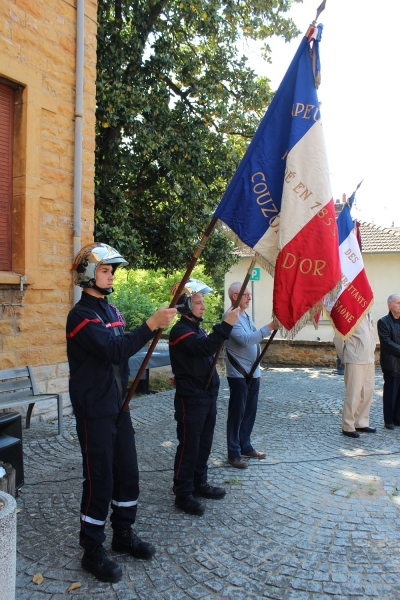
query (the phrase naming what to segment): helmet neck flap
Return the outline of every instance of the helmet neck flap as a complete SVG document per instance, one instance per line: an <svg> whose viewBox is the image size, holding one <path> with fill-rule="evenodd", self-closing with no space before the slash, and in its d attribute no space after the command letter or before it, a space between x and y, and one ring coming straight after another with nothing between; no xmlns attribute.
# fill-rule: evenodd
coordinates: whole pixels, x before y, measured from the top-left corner
<svg viewBox="0 0 400 600"><path fill-rule="evenodd" d="M179 298L175 307L179 313L199 323L203 321L203 317L196 317L192 312L193 307L192 302L192 294L183 293Z"/></svg>

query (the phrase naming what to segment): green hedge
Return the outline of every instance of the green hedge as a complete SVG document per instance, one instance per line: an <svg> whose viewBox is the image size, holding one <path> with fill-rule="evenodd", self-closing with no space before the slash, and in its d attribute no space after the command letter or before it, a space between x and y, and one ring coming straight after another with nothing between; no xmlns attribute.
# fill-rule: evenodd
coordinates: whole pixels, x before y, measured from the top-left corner
<svg viewBox="0 0 400 600"><path fill-rule="evenodd" d="M127 320L127 331L139 326L159 308L167 305L171 302L170 291L172 285L183 277L185 271L183 270L167 276L161 271L117 269L114 284L114 292L108 299L117 306ZM205 275L202 266L195 266L191 276L199 279L214 289L214 293L205 295L206 310L202 326L208 331L212 330L213 325L220 320L224 311L223 302L223 290L217 290L211 277ZM165 330L167 334L172 325Z"/></svg>

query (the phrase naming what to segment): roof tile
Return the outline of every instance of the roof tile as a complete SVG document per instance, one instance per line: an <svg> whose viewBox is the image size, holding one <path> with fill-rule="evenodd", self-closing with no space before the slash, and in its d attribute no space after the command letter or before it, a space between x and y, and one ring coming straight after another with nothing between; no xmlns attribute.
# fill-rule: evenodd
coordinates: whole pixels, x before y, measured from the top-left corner
<svg viewBox="0 0 400 600"><path fill-rule="evenodd" d="M359 221L362 245L362 252L365 253L390 252L400 252L400 230L397 228L387 228L363 221Z"/></svg>

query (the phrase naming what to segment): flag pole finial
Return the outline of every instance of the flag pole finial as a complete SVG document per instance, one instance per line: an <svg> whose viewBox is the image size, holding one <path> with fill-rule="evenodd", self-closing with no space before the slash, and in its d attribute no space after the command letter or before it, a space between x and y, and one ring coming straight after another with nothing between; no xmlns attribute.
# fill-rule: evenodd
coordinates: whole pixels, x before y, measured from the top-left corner
<svg viewBox="0 0 400 600"><path fill-rule="evenodd" d="M326 6L326 0L323 0L319 7L317 9L316 16L315 18L310 25L306 33L306 37L308 38L314 31L317 26L317 22L320 14L322 13Z"/></svg>
<svg viewBox="0 0 400 600"><path fill-rule="evenodd" d="M318 19L320 14L322 13L326 6L326 0L323 0L323 1L320 5L317 10L315 19L313 23L314 24L316 25Z"/></svg>

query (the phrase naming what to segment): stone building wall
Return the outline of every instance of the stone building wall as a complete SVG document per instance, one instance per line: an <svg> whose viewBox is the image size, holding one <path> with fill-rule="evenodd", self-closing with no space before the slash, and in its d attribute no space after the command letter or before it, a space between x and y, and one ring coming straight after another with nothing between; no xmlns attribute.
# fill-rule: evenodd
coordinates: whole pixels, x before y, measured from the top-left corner
<svg viewBox="0 0 400 600"><path fill-rule="evenodd" d="M284 367L288 366L299 367L315 367L336 368L336 352L333 342L293 341L274 339L265 354L262 361L262 365L267 366ZM375 353L375 362L378 367L379 364L379 343Z"/></svg>
<svg viewBox="0 0 400 600"><path fill-rule="evenodd" d="M65 320L73 302L71 267L73 256L73 196L74 172L75 92L76 11L75 0L1 0L0 5L0 82L13 88L15 96L12 226L12 272L0 272L0 369L33 365L40 392L63 392L66 411L69 404L65 335ZM93 240L94 198L95 105L97 0L85 0L85 52L83 138L82 235L82 245ZM48 406L36 405L34 415L49 410L55 412L55 402L50 402ZM21 293L21 275L25 276Z"/></svg>

